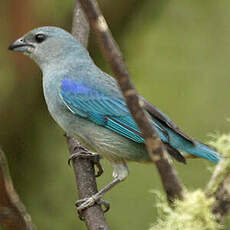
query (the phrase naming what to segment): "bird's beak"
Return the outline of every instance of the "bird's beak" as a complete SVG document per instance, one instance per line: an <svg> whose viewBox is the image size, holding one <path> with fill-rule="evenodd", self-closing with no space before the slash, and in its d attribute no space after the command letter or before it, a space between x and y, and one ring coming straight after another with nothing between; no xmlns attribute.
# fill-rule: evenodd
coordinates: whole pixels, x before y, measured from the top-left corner
<svg viewBox="0 0 230 230"><path fill-rule="evenodd" d="M13 42L8 48L8 49L12 51L24 52L28 52L32 49L30 48L36 48L31 44L29 44L29 43L24 40L26 39L20 38L19 39Z"/></svg>

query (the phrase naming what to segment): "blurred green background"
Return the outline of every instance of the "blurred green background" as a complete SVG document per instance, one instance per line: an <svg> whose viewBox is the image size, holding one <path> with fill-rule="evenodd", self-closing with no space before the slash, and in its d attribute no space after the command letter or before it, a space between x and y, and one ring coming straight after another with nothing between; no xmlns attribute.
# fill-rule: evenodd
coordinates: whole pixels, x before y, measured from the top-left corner
<svg viewBox="0 0 230 230"><path fill-rule="evenodd" d="M229 125L226 120L230 115L229 99L230 71L229 61L230 57L230 1L226 0L219 1L182 0L100 0L100 4L115 37L121 48L137 89L144 96L165 112L185 131L190 135L207 143L210 133L229 131ZM7 48L11 42L32 28L47 25L55 25L70 30L74 0L59 1L1 0L0 5L1 25L0 44L0 144L7 154L13 179L17 190L38 229L85 229L84 224L77 218L74 203L77 198L75 180L72 169L67 165L68 153L62 130L55 123L49 115L43 97L41 83L41 73L38 67L30 60L22 55L8 52ZM134 230L147 229L156 218L155 199L152 190L161 190L160 181L154 166L130 163L130 175L126 181L118 186L104 197L111 203L111 210L105 215L112 229L126 230L130 229ZM203 188L209 179L210 173L207 167L214 165L204 160L190 160L187 165L175 164L182 181L190 189ZM97 64L106 71L110 71L99 51L93 35L91 33L90 44L90 52ZM99 188L111 180L112 169L109 162L102 160L105 172L98 180ZM225 228L230 229L230 220Z"/></svg>

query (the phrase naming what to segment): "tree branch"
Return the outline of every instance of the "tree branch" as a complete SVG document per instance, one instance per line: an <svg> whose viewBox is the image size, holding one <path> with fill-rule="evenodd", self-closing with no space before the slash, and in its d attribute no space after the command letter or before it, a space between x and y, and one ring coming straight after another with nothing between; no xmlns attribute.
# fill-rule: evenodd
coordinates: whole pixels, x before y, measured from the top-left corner
<svg viewBox="0 0 230 230"><path fill-rule="evenodd" d="M80 0L76 0L75 3L73 15L72 26L72 35L79 40L81 44L85 47L87 47L88 43L89 32L90 30L88 21L83 10L79 1Z"/></svg>
<svg viewBox="0 0 230 230"><path fill-rule="evenodd" d="M99 42L100 46L116 77L122 92L126 100L127 105L132 115L143 135L145 139L147 149L148 149L150 156L155 163L159 172L164 189L167 195L169 201L173 201L176 198L183 199L183 189L181 184L177 176L175 169L172 167L165 149L159 137L154 129L150 123L143 108L145 106L143 101L139 98L137 93L130 79L131 79L121 53L118 46L114 40L106 22L100 10L96 0L79 0L86 14Z"/></svg>
<svg viewBox="0 0 230 230"><path fill-rule="evenodd" d="M80 199L86 198L91 196L98 192L95 176L94 163L90 159L82 158L76 158L72 160L72 164L74 169L79 196ZM73 19L72 30L72 34L86 47L88 42L89 26L86 18L80 4L78 0L76 0L75 3ZM109 230L109 226L106 222L102 208L99 204L94 204L93 206L88 208L83 211L82 216L84 219L89 230ZM70 156L74 153L79 152L83 149L85 149L77 139L73 137L66 136L67 141L69 148Z"/></svg>
<svg viewBox="0 0 230 230"><path fill-rule="evenodd" d="M215 216L217 217L217 221L221 224L224 220L224 218L230 210L230 160L229 156L224 155L216 167L210 180L206 188L206 195L209 197L213 196L214 198L215 196L215 200L212 211Z"/></svg>
<svg viewBox="0 0 230 230"><path fill-rule="evenodd" d="M12 180L10 174L6 158L4 153L0 148L0 222L4 225L4 229L11 230L34 230L36 229L34 225L32 223L30 215L27 213L25 208L23 204L19 199L19 197L14 188Z"/></svg>
<svg viewBox="0 0 230 230"><path fill-rule="evenodd" d="M77 158L72 160L72 164L74 169L74 173L75 173L79 197L81 199L85 198L90 197L96 193L98 192L95 176L94 164L93 163L90 159L82 158ZM83 217L89 230L109 230L109 228L105 220L104 214L102 209L100 205L98 204L94 204L94 205L84 210L82 214ZM82 147L81 143L76 140L76 138L72 137L66 136L68 145L69 147L70 155L77 152L82 150L82 148L85 149L85 147Z"/></svg>

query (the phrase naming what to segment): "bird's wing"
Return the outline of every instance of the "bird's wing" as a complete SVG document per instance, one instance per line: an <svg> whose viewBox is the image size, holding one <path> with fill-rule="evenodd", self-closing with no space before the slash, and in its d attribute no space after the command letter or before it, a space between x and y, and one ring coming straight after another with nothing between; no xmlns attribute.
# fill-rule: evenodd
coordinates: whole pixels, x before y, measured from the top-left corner
<svg viewBox="0 0 230 230"><path fill-rule="evenodd" d="M63 101L70 111L95 123L102 126L114 131L119 134L127 138L139 143L145 143L141 133L138 128L129 111L126 106L125 102L120 98L116 98L105 95L101 92L93 88L86 84L77 82L68 78L63 78L61 86L60 95Z"/></svg>
<svg viewBox="0 0 230 230"><path fill-rule="evenodd" d="M190 142L190 143L195 144L194 140L186 134L181 130L180 129L168 116L161 111L155 106L146 100L144 98L140 97L143 103L143 108L150 114L153 119L154 120L159 122L162 126L170 128L170 129L184 138Z"/></svg>

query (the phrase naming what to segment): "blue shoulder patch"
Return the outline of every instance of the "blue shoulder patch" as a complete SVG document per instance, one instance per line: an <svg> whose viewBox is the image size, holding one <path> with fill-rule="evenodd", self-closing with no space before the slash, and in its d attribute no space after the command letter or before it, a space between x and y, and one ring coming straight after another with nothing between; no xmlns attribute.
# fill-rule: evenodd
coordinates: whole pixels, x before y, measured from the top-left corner
<svg viewBox="0 0 230 230"><path fill-rule="evenodd" d="M72 80L68 78L63 78L62 81L61 90L65 92L76 94L90 95L91 94L100 94L97 91L88 86L83 83L78 83L73 80Z"/></svg>

